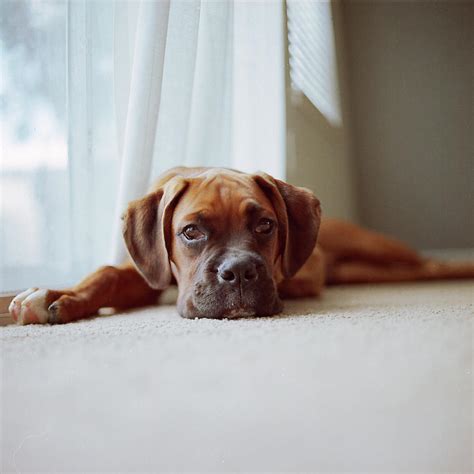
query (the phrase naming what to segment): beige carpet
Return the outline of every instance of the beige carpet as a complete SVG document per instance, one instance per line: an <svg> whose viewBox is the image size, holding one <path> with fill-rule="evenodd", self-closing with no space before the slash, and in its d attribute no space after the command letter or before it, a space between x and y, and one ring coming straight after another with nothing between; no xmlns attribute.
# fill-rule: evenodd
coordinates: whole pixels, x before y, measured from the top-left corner
<svg viewBox="0 0 474 474"><path fill-rule="evenodd" d="M1 472L54 471L358 471L366 472L443 471L470 472L473 467L473 282L440 283L330 289L322 301L311 300L288 302L283 317L225 321L180 319L172 306L163 306L112 317L105 317L59 326L0 327L2 349L1 402Z"/></svg>

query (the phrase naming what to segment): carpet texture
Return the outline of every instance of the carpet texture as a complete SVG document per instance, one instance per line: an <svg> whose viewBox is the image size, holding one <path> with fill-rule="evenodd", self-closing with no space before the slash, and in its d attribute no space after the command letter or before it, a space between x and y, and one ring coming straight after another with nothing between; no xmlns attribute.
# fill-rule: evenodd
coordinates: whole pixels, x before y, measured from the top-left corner
<svg viewBox="0 0 474 474"><path fill-rule="evenodd" d="M1 328L1 472L48 471L273 471L379 471L470 472L473 468L473 281L421 284L330 288L322 300L287 301L284 314L278 317L242 320L182 320L170 305L63 325Z"/></svg>

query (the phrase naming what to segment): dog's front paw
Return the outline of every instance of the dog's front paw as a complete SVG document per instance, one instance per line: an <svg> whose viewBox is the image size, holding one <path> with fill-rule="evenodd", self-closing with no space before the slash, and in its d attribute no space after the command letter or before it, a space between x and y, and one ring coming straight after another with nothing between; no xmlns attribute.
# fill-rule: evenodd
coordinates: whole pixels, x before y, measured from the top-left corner
<svg viewBox="0 0 474 474"><path fill-rule="evenodd" d="M72 298L69 292L56 291L45 289L31 288L16 296L9 305L9 311L13 319L16 323L21 325L32 324L37 324L56 323L63 322L62 315L62 308L65 302L65 298Z"/></svg>

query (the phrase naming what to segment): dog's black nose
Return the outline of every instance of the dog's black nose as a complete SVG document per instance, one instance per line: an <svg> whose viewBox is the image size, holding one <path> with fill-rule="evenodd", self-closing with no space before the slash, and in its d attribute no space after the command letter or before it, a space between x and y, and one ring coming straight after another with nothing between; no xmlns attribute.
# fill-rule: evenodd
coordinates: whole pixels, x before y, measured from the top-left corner
<svg viewBox="0 0 474 474"><path fill-rule="evenodd" d="M228 259L218 267L218 278L221 283L225 283L235 285L256 280L258 277L257 265L250 257L234 257Z"/></svg>

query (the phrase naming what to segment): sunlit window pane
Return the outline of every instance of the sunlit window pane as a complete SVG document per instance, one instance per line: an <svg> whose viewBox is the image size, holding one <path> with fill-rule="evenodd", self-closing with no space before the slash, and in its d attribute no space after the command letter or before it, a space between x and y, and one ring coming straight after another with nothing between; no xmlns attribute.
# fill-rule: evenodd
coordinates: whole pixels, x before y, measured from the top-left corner
<svg viewBox="0 0 474 474"><path fill-rule="evenodd" d="M0 5L0 116L1 137L0 170L0 291L13 291L33 285L64 286L73 282L104 261L110 242L110 229L116 189L117 157L114 116L113 62L114 22L113 2L92 1L88 2L1 0ZM79 81L87 100L83 100L79 91L70 88L72 66L82 60L86 67ZM71 30L71 9L83 5L84 14L76 30ZM70 112L80 108L85 122L78 124ZM87 40L74 52L81 35ZM78 130L84 130L83 135L70 139ZM71 149L81 143L80 151ZM90 239L82 238L85 233Z"/></svg>

